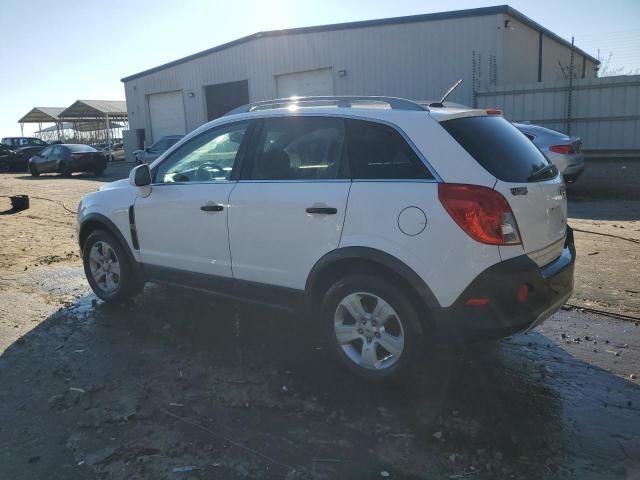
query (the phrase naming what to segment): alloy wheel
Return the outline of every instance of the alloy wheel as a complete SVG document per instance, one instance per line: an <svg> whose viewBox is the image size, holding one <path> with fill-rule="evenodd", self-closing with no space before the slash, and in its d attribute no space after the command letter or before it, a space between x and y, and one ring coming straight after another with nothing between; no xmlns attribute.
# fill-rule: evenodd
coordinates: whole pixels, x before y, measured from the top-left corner
<svg viewBox="0 0 640 480"><path fill-rule="evenodd" d="M89 266L93 279L99 288L108 293L115 291L118 287L121 279L120 274L120 264L117 256L114 250L109 244L104 241L98 241L92 245L89 257Z"/></svg>
<svg viewBox="0 0 640 480"><path fill-rule="evenodd" d="M363 292L351 293L341 300L336 309L334 316L334 331L336 339L343 351L350 360L360 367L373 370L381 370L389 368L398 362L403 352L405 343L404 329L400 318L388 302L375 294Z"/></svg>

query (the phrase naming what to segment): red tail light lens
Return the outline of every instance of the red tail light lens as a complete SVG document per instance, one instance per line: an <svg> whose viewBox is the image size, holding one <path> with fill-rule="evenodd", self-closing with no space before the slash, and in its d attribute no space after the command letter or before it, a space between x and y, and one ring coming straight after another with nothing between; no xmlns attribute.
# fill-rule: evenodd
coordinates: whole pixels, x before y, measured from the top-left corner
<svg viewBox="0 0 640 480"><path fill-rule="evenodd" d="M495 245L514 245L521 244L520 233L513 213L507 201L500 193L490 188L472 185L440 183L438 191L440 201L454 221L472 238L481 243Z"/></svg>
<svg viewBox="0 0 640 480"><path fill-rule="evenodd" d="M549 147L550 151L560 154L562 154L567 155L575 153L575 151L572 145L554 145L554 146Z"/></svg>
<svg viewBox="0 0 640 480"><path fill-rule="evenodd" d="M502 111L498 109L492 108L487 108L486 111L487 115L502 115Z"/></svg>
<svg viewBox="0 0 640 480"><path fill-rule="evenodd" d="M71 159L76 160L83 158L84 155L80 153L73 153L70 155Z"/></svg>

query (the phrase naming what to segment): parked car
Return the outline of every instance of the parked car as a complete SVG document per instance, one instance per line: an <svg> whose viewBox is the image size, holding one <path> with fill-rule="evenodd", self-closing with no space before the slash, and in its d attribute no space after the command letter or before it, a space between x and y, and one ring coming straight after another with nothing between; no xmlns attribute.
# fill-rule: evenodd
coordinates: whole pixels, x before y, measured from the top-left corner
<svg viewBox="0 0 640 480"><path fill-rule="evenodd" d="M107 160L112 162L117 161L124 161L126 158L123 143L119 142L117 143L113 143L110 147L108 143L94 144L90 145L97 150L103 153L107 158Z"/></svg>
<svg viewBox="0 0 640 480"><path fill-rule="evenodd" d="M40 152L49 145L42 140L34 137L7 137L2 138L1 142L13 150L17 156L16 162L17 170L23 171L27 169L28 159L32 156Z"/></svg>
<svg viewBox="0 0 640 480"><path fill-rule="evenodd" d="M567 208L564 184L557 170L531 142L499 114L484 110L435 108L430 110L406 99L337 97L332 106L324 96L320 107L315 99L282 100L253 104L198 128L150 165L135 166L127 179L108 184L82 198L78 211L78 234L86 277L95 294L107 302L120 302L137 295L149 280L210 291L232 298L304 313L324 331L329 349L342 366L365 378L381 382L421 366L419 354L436 338L494 339L535 327L561 307L572 294L575 253L571 229L567 225Z"/></svg>
<svg viewBox="0 0 640 480"><path fill-rule="evenodd" d="M42 173L52 173L56 172L69 177L74 172L85 172L90 171L99 177L103 173L106 167L106 156L91 146L80 144L62 144L49 146L29 159L29 170L32 176L38 176Z"/></svg>
<svg viewBox="0 0 640 480"><path fill-rule="evenodd" d="M580 137L574 136L571 137L563 133L538 125L527 123L514 123L514 125L528 137L559 170L566 182L571 183L575 181L584 171L585 166L584 161L584 156L581 149L582 141Z"/></svg>
<svg viewBox="0 0 640 480"><path fill-rule="evenodd" d="M18 155L8 146L0 142L0 173L10 172L16 170L23 170L24 168L23 161L22 157Z"/></svg>
<svg viewBox="0 0 640 480"><path fill-rule="evenodd" d="M133 153L136 163L139 164L145 163L150 164L152 162L184 137L183 135L171 135L160 138L159 140L143 150L137 150Z"/></svg>

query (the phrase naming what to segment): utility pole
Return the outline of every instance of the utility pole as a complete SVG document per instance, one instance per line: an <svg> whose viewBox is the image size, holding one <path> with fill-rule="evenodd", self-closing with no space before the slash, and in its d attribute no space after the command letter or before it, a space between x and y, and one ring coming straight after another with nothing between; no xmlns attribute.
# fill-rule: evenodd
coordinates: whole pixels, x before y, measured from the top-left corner
<svg viewBox="0 0 640 480"><path fill-rule="evenodd" d="M568 97L567 110L567 134L571 137L571 128L572 106L573 80L574 64L574 38L572 35L570 60L569 75Z"/></svg>

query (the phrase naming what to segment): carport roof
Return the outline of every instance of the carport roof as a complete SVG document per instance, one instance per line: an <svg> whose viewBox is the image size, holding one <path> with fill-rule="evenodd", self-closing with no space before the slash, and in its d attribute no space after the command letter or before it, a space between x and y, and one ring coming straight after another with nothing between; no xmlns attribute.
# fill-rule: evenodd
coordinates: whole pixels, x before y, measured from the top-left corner
<svg viewBox="0 0 640 480"><path fill-rule="evenodd" d="M350 22L288 29L259 32L165 64L122 78L123 83L153 73L188 62L192 60L248 42L252 40L267 37L275 37L289 35L371 27L387 25L394 25L439 20L473 17L500 14L507 14L535 30L545 34L550 38L570 48L571 43L508 5L494 6L435 13ZM599 60L579 48L574 47L575 51L599 65Z"/></svg>
<svg viewBox="0 0 640 480"><path fill-rule="evenodd" d="M65 120L99 118L103 118L107 115L112 118L128 118L127 110L125 101L97 100L78 100L70 106L62 111L59 116Z"/></svg>
<svg viewBox="0 0 640 480"><path fill-rule="evenodd" d="M34 107L25 115L17 123L43 123L58 122L60 113L66 109L63 107Z"/></svg>

